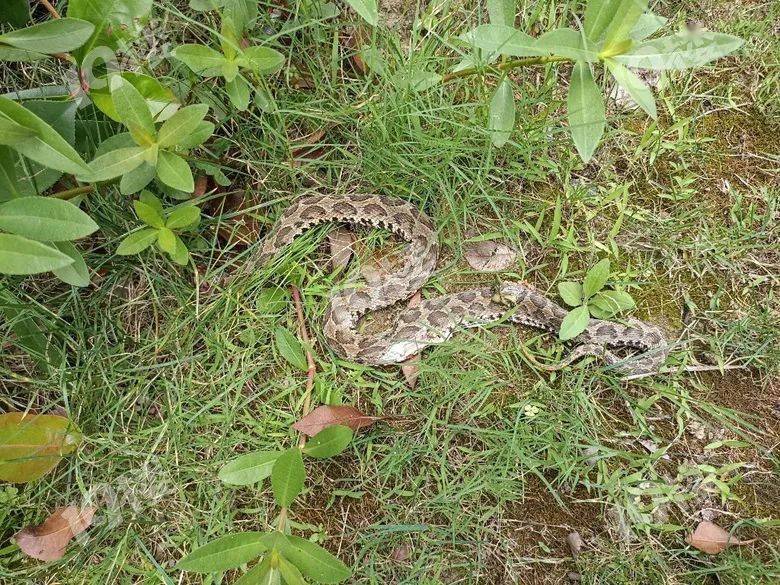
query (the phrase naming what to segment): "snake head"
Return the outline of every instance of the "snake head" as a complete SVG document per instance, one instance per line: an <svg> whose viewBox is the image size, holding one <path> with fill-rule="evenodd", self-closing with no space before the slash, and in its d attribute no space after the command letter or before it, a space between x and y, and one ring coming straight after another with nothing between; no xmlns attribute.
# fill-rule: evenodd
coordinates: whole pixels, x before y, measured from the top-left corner
<svg viewBox="0 0 780 585"><path fill-rule="evenodd" d="M503 306L512 307L518 304L528 295L528 291L522 284L513 282L501 284L498 292L492 297L492 301Z"/></svg>

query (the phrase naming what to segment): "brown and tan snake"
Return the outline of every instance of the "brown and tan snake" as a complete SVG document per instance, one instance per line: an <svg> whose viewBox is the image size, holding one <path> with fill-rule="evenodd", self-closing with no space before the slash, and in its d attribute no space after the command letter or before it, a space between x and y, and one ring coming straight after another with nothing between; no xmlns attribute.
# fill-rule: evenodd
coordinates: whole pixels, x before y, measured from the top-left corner
<svg viewBox="0 0 780 585"><path fill-rule="evenodd" d="M329 345L342 357L360 363L378 365L402 362L428 346L444 342L459 328L473 327L504 320L556 333L567 311L524 282L505 282L495 287L481 287L426 299L417 306L403 310L389 329L379 333L363 333L358 328L359 320L369 312L388 307L411 296L423 287L436 268L439 246L432 220L404 200L377 195L314 195L301 197L286 209L263 241L259 255L247 264L247 268L264 266L309 228L325 222L336 222L386 229L408 242L403 268L379 282L359 284L334 293L325 315L324 334ZM668 343L659 327L633 318L620 323L592 319L586 330L572 341L578 345L566 359L549 369L558 369L585 355L597 355L626 376L657 372L669 352ZM624 360L608 349L630 348L642 352Z"/></svg>

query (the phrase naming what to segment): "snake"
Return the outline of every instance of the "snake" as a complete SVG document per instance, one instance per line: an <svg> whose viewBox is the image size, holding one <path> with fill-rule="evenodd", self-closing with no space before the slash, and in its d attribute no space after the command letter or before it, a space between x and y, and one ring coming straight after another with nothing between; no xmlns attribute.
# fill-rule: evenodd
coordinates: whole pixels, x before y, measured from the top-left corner
<svg viewBox="0 0 780 585"><path fill-rule="evenodd" d="M391 325L383 331L367 332L360 326L364 317L374 312L391 307L411 297L423 288L436 269L440 249L436 228L430 217L408 202L399 198L375 194L317 194L301 195L287 207L258 245L244 268L250 270L266 267L306 231L321 224L327 223L387 230L406 242L402 266L392 273L370 282L361 279L333 292L324 315L322 331L328 345L340 356L348 361L375 366L398 364L408 360L430 346L444 343L459 330L501 322L509 322L557 334L568 311L548 298L531 284L524 281L500 281L492 286L483 286L423 299L417 306L408 305L397 313ZM661 329L654 324L630 318L617 322L591 318L585 330L569 342L575 346L566 358L553 365L534 363L550 370L560 369L585 356L595 356L627 376L654 374L659 370L668 355L669 345ZM622 357L615 350L628 350L629 357Z"/></svg>

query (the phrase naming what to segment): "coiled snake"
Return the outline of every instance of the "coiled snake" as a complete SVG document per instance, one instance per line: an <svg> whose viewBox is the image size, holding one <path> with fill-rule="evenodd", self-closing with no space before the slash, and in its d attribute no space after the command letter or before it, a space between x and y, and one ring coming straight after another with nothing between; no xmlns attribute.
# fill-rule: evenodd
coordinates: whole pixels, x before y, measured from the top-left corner
<svg viewBox="0 0 780 585"><path fill-rule="evenodd" d="M359 320L369 312L388 307L411 296L423 286L436 268L439 247L433 222L412 205L399 199L367 194L339 195L321 195L302 196L286 209L263 241L259 255L247 264L247 269L265 265L310 227L327 222L338 222L386 229L408 242L403 268L379 282L348 287L333 294L325 315L324 334L329 345L344 358L361 363L378 365L402 362L428 346L444 342L458 329L505 320L556 333L567 311L524 282L505 282L496 287L481 287L426 299L417 306L403 310L389 329L379 333L363 333L358 328ZM592 319L586 330L572 341L578 345L562 362L548 369L558 369L585 355L597 355L624 374L635 375L656 372L663 363L668 353L668 343L659 327L633 318L620 323ZM642 352L624 360L608 349L630 348Z"/></svg>

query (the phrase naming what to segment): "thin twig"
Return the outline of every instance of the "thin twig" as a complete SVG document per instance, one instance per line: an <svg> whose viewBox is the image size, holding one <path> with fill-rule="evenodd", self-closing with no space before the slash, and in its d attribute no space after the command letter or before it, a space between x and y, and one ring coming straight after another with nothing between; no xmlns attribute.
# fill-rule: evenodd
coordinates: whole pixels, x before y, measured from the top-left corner
<svg viewBox="0 0 780 585"><path fill-rule="evenodd" d="M52 4L47 0L38 0L43 5L53 18L57 19L61 18L60 14Z"/></svg>
<svg viewBox="0 0 780 585"><path fill-rule="evenodd" d="M552 56L526 57L500 63L500 65L484 67L472 67L450 73L442 77L442 84L454 79L465 77L479 73L483 71L502 72L521 67L541 65L550 63L565 62L571 61L571 59L554 55Z"/></svg>
<svg viewBox="0 0 780 585"><path fill-rule="evenodd" d="M68 200L84 194L88 194L94 191L94 186L90 185L85 185L87 186L83 186L59 192L50 196L52 197L65 200Z"/></svg>

